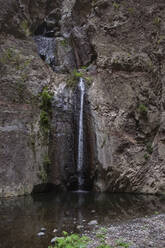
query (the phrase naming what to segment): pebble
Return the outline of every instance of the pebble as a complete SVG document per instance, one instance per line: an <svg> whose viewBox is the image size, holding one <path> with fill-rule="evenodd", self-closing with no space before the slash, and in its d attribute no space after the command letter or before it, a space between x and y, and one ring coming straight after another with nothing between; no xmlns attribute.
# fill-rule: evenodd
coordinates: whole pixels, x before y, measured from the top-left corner
<svg viewBox="0 0 165 248"><path fill-rule="evenodd" d="M37 235L40 237L45 235L45 233L43 232L39 232Z"/></svg>
<svg viewBox="0 0 165 248"><path fill-rule="evenodd" d="M58 237L55 237L51 239L51 243L55 243L55 242L57 238Z"/></svg>
<svg viewBox="0 0 165 248"><path fill-rule="evenodd" d="M41 230L41 232L45 232L46 230L46 228L42 227Z"/></svg>
<svg viewBox="0 0 165 248"><path fill-rule="evenodd" d="M93 220L89 222L88 225L98 225L98 224L97 220Z"/></svg>
<svg viewBox="0 0 165 248"><path fill-rule="evenodd" d="M78 225L77 228L78 229L82 229L84 227L82 225Z"/></svg>

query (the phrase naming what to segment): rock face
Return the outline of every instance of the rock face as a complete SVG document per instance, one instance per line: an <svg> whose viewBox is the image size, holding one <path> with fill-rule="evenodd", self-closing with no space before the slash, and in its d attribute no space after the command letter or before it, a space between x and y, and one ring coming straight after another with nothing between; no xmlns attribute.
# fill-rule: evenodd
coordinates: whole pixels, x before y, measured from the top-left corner
<svg viewBox="0 0 165 248"><path fill-rule="evenodd" d="M129 0L125 2L121 1L102 0L90 1L70 0L48 1L0 0L1 7L0 14L0 83L1 87L0 98L0 196L19 195L32 192L37 185L43 186L49 183L64 189L71 188L77 181L74 115L74 90L70 87L75 85L77 78L76 72L71 73L76 67L81 68L79 75L83 76L89 85L86 97L85 116L86 142L86 155L89 166L89 180L93 185L93 189L99 191L124 192L165 193L165 161L164 92L164 57L165 39L164 35L165 23L165 5L164 0L150 1L137 1ZM43 94L44 90L52 96L51 110L42 109ZM37 37L38 42L48 44L49 48L37 49L33 36ZM53 71L47 64L51 64Z"/></svg>

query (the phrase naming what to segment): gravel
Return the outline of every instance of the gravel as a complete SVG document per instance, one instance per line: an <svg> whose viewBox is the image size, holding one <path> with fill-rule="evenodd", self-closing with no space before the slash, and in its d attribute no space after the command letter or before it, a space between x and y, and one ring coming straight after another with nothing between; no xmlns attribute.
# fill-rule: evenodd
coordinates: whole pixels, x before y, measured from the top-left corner
<svg viewBox="0 0 165 248"><path fill-rule="evenodd" d="M113 247L125 247L123 246L118 245L120 242L129 244L129 248L145 248L149 247L158 248L165 248L165 214L160 214L162 215L157 215L155 216L135 219L121 224L114 224L107 227L104 227L104 230L106 230L104 234L104 238L105 242ZM100 225L99 228L94 227L96 228L96 229L90 232L89 236L92 238L92 242L90 243L88 247L91 248L97 247L97 246L100 242L99 238L96 237L96 233L98 233L101 229Z"/></svg>

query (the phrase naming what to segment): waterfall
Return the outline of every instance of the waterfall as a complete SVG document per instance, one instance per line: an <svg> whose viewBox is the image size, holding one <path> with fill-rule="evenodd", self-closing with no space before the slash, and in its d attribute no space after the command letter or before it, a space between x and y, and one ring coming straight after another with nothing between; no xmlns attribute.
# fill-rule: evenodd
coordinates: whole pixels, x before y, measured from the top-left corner
<svg viewBox="0 0 165 248"><path fill-rule="evenodd" d="M79 120L79 124L78 141L78 157L77 161L78 179L78 185L79 189L83 189L82 188L84 182L83 175L83 171L84 153L84 139L83 120L84 103L85 85L84 81L81 77L79 82L80 98L80 103Z"/></svg>
<svg viewBox="0 0 165 248"><path fill-rule="evenodd" d="M49 37L45 37L41 35L37 35L39 36L34 36L34 39L37 45L38 52L42 58L43 60L44 58L45 62L52 66L55 64L55 53L56 45L55 38Z"/></svg>

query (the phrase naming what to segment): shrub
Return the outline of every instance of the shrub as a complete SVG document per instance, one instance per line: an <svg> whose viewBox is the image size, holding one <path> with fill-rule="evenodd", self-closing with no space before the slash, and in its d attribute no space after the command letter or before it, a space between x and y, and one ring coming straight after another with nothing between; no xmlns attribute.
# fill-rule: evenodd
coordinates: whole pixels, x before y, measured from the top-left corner
<svg viewBox="0 0 165 248"><path fill-rule="evenodd" d="M68 234L67 232L63 232L64 236L65 237L57 237L55 243L55 245L54 246L50 246L47 248L81 248L79 247L83 248L86 248L89 241L89 238L85 236L81 236L77 234L73 234L69 235Z"/></svg>

